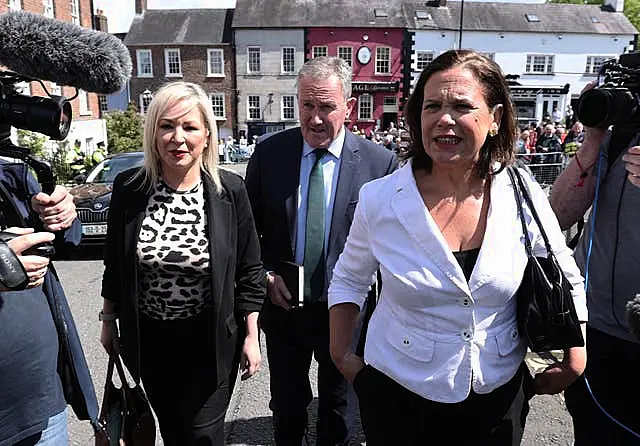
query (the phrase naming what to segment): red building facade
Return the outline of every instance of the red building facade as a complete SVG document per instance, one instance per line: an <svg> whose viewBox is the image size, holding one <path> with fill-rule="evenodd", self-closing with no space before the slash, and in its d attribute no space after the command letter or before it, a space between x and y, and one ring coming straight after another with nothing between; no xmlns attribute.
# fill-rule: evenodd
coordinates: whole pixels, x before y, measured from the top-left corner
<svg viewBox="0 0 640 446"><path fill-rule="evenodd" d="M336 56L344 58L353 68L352 94L358 101L353 113L346 124L352 130L355 124L359 130L369 133L377 128L385 131L392 122L397 128L401 115L401 109L406 99L403 64L406 52L404 49L407 45L404 30L399 28L338 28L320 27L306 29L306 59L322 56Z"/></svg>

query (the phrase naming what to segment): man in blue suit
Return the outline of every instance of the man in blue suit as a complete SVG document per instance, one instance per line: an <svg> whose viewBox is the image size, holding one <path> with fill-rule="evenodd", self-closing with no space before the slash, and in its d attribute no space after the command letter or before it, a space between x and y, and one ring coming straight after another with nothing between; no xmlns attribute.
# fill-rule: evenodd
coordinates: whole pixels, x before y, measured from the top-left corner
<svg viewBox="0 0 640 446"><path fill-rule="evenodd" d="M351 97L351 67L342 59L335 57L319 57L306 62L298 74L298 101L301 127L283 131L267 137L259 142L247 167L246 184L261 243L263 261L267 270L267 299L261 315L261 327L266 335L270 375L270 385L275 439L278 446L300 446L307 429L307 407L313 398L308 374L313 355L318 363L318 400L317 442L319 446L348 444L355 420L355 399L348 397L350 389L347 382L334 365L329 354L329 320L327 304L327 290L335 264L344 247L358 199L359 190L364 183L391 173L397 166L394 154L354 134L345 128L344 123L354 108L357 99ZM303 304L296 305L280 274L286 261L304 266Z"/></svg>

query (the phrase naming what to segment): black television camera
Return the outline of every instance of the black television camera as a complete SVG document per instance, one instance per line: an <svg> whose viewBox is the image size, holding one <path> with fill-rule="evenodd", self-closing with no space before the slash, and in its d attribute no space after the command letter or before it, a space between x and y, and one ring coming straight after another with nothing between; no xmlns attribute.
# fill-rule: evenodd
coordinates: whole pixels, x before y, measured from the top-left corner
<svg viewBox="0 0 640 446"><path fill-rule="evenodd" d="M72 118L72 111L70 103L65 97L50 95L46 97L27 96L20 93L16 84L23 82L39 82L43 89L48 94L47 90L42 81L9 71L0 70L0 156L21 160L33 170L44 192L50 194L56 187L56 178L51 165L32 156L29 149L14 145L10 139L11 127L29 130L44 134L56 140L63 140L68 134ZM24 226L24 221L17 211L12 212L12 207L7 204L9 198L0 196L0 201L6 204L1 207L4 219L3 223L9 226ZM33 254L50 257L55 253L52 243L44 243L31 248L27 254ZM2 232L0 238L4 240L11 238L9 234Z"/></svg>
<svg viewBox="0 0 640 446"><path fill-rule="evenodd" d="M625 127L640 128L640 51L620 55L618 59L610 59L603 63L598 74L598 85L594 88L586 91L580 96L577 109L578 118L586 127L606 128L611 125Z"/></svg>

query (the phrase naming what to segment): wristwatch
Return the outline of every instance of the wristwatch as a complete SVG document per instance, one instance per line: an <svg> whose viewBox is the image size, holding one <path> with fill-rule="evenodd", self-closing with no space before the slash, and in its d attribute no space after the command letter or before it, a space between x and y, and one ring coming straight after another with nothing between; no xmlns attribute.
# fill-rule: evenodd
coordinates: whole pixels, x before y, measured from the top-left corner
<svg viewBox="0 0 640 446"><path fill-rule="evenodd" d="M101 310L98 317L99 321L114 321L118 318L117 313L105 313Z"/></svg>

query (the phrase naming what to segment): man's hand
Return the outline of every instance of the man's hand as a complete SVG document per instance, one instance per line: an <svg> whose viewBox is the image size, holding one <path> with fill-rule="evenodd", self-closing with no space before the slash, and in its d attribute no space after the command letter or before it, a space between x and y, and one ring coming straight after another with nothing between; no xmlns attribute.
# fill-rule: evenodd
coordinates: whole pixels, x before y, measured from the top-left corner
<svg viewBox="0 0 640 446"><path fill-rule="evenodd" d="M628 173L628 177L629 181L637 187L640 187L640 146L634 146L629 149L628 153L624 155L622 159L625 163L625 167Z"/></svg>
<svg viewBox="0 0 640 446"><path fill-rule="evenodd" d="M356 376L362 369L365 365L364 360L350 351L343 356L339 358L335 358L334 361L337 367L343 375L348 382L353 383Z"/></svg>
<svg viewBox="0 0 640 446"><path fill-rule="evenodd" d="M289 311L292 307L289 303L292 297L281 276L271 273L267 273L267 294L272 303L285 309Z"/></svg>
<svg viewBox="0 0 640 446"><path fill-rule="evenodd" d="M29 282L26 288L32 288L40 286L43 284L49 263L49 259L45 257L31 255L23 256L22 252L33 246L46 242L50 242L54 239L54 235L49 232L42 232L34 233L32 228L23 228L12 227L5 231L21 235L10 240L7 244L16 255L28 274Z"/></svg>
<svg viewBox="0 0 640 446"><path fill-rule="evenodd" d="M72 195L62 186L57 186L50 195L41 192L31 198L31 205L34 211L37 212L46 230L54 232L65 229L71 226L77 215Z"/></svg>

